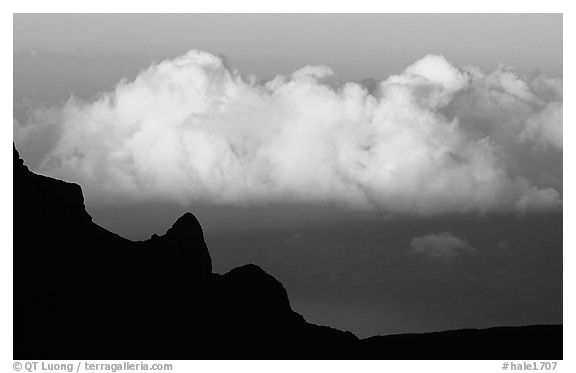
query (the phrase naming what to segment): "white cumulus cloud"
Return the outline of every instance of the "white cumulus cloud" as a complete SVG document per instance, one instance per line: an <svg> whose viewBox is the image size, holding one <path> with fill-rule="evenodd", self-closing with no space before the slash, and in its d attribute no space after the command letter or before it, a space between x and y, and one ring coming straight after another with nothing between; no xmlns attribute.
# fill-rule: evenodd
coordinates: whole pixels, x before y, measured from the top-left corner
<svg viewBox="0 0 576 373"><path fill-rule="evenodd" d="M334 72L326 66L307 66L288 76L278 76L266 82L242 77L219 57L200 51L192 51L180 57L151 66L132 81L120 81L114 90L87 102L72 98L61 106L32 110L26 121L14 121L15 144L43 150L39 172L81 183L91 198L106 201L121 199L170 199L184 204L205 203L241 205L292 201L301 203L332 204L361 209L380 209L392 212L423 214L454 212L524 211L561 208L562 201L556 185L544 183L540 180L561 180L561 173L536 180L533 175L550 171L547 161L562 152L562 80L539 76L530 80L503 66L488 75L475 67L455 67L442 56L426 56L400 73L378 83L370 91L357 82L340 83Z"/></svg>

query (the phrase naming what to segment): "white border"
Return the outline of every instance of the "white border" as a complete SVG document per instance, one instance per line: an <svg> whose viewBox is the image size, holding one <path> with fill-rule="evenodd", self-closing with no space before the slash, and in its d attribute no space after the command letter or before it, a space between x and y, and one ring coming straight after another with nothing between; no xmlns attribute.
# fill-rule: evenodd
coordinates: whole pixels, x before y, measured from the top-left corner
<svg viewBox="0 0 576 373"><path fill-rule="evenodd" d="M412 1L390 2L365 0L329 1L294 0L274 3L262 0L215 0L199 2L168 0L154 2L101 0L90 2L55 0L39 1L11 1L2 5L3 9L0 20L2 44L2 95L1 116L3 124L0 128L2 143L0 161L2 175L11 175L1 179L2 197L0 247L0 284L2 291L0 350L1 354L0 371L12 372L12 187L11 146L12 133L13 67L12 12L56 13L61 12L218 12L260 12L329 12L336 13L357 12L384 12L388 13L405 12L431 13L486 12L490 13L511 12L537 13L541 12L564 13L564 66L576 66L574 55L574 16L569 1L508 1L486 0L474 2L438 0L434 1ZM338 372L360 371L373 372L395 371L490 372L500 372L503 361L282 361L173 361L175 372L200 372L219 371L250 372L291 372L302 369L316 372L326 369ZM564 360L558 364L557 372L575 372L574 345L574 324L571 319L575 316L574 297L574 272L571 267L574 263L574 215L574 172L569 170L576 164L572 147L574 137L572 101L573 77L570 69L563 74L564 84L564 101L569 103L564 108L564 219Z"/></svg>

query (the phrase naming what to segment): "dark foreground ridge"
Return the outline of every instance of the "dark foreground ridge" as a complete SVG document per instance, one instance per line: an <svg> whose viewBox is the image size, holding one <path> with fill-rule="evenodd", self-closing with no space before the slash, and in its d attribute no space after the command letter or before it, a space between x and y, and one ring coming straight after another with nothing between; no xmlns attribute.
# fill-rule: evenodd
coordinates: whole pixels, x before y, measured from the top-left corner
<svg viewBox="0 0 576 373"><path fill-rule="evenodd" d="M78 185L38 175L29 171L14 149L14 359L341 359L457 359L562 360L562 326L537 326L382 336L361 340L351 333L309 323L291 308L288 296L282 284L255 264L247 264L223 275L212 273L212 264L199 221L190 213L184 215L162 236L153 235L148 241L132 242L108 231L94 223L84 207L82 191Z"/></svg>

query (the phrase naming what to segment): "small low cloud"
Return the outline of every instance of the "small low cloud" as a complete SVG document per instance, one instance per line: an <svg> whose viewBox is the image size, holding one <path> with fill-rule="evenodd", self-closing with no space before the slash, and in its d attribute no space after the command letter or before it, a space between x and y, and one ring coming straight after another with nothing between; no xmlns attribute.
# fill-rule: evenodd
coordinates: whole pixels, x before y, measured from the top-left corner
<svg viewBox="0 0 576 373"><path fill-rule="evenodd" d="M445 263L449 263L462 253L470 253L475 251L475 248L463 240L455 236L449 232L444 232L439 234L432 234L416 237L412 239L410 244L413 253L425 255L441 261Z"/></svg>

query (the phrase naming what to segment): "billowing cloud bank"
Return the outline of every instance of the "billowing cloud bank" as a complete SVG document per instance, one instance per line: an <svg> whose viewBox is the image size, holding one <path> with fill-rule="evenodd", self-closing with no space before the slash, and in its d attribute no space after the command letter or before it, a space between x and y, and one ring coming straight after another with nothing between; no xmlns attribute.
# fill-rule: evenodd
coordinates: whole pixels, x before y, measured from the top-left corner
<svg viewBox="0 0 576 373"><path fill-rule="evenodd" d="M398 74L376 84L341 83L327 66L310 66L263 83L240 75L218 57L199 51L192 51L183 56L157 64L139 74L134 81L121 81L113 92L105 93L88 103L72 99L62 106L33 111L26 123L14 122L15 143L45 150L38 171L81 183L92 196L103 200L165 198L183 203L254 204L273 202L325 203L363 209L375 208L393 212L416 213L521 211L561 208L561 184L562 124L562 80L540 76L524 79L505 66L487 74L474 67L457 68L440 56L427 56Z"/></svg>

